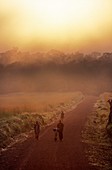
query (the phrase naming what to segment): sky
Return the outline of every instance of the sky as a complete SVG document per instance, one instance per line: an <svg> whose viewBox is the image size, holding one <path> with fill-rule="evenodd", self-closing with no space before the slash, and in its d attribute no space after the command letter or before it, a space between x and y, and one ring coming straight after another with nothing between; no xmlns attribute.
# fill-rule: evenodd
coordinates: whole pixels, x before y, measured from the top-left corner
<svg viewBox="0 0 112 170"><path fill-rule="evenodd" d="M37 50L45 50L56 49L66 51L82 51L86 52L93 51L107 51L112 52L112 0L0 0L0 51L15 47L17 47L24 50L28 50L32 51Z"/></svg>

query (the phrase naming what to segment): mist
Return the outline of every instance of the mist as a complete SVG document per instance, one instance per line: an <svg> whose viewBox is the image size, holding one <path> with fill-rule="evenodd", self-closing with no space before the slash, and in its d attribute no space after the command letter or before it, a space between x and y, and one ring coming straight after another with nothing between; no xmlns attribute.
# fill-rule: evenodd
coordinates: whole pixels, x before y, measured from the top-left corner
<svg viewBox="0 0 112 170"><path fill-rule="evenodd" d="M105 53L101 54L97 52L98 53L92 53L87 55L82 53L69 54L65 54L59 51L52 50L47 53L38 53L32 54L19 52L13 49L12 52L5 52L0 54L0 94L4 94L18 92L69 92L80 91L85 94L89 94L96 95L106 91L111 91L112 81L111 77L112 71L111 67L112 63L112 53ZM14 58L15 55L19 57Z"/></svg>

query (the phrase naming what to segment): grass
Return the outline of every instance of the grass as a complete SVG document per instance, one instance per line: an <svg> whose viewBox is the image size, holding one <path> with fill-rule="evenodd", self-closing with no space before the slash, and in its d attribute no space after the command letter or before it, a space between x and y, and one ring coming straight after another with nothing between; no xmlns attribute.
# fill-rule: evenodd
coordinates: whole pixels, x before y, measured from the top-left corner
<svg viewBox="0 0 112 170"><path fill-rule="evenodd" d="M106 128L108 120L109 112L109 108L108 99L112 98L112 93L105 93L101 95L100 95L94 107L94 108L93 112L89 114L88 120L85 126L85 129L82 134L83 138L83 141L88 144L89 148L86 152L86 153L89 158L90 163L99 167L99 169L106 170L111 170L112 168L111 162L112 160L112 154L111 150L112 146L112 136L110 136L109 131L112 131L112 124L109 125L108 128Z"/></svg>
<svg viewBox="0 0 112 170"><path fill-rule="evenodd" d="M56 120L59 115L61 110L67 111L72 109L83 99L83 95L79 92L75 92L77 93L31 93L27 94L23 93L19 93L4 95L0 95L0 104L1 102L0 109L0 148L5 148L8 144L12 142L17 135L28 132L33 129L33 125L37 119L40 123L42 127L47 125L51 123Z"/></svg>

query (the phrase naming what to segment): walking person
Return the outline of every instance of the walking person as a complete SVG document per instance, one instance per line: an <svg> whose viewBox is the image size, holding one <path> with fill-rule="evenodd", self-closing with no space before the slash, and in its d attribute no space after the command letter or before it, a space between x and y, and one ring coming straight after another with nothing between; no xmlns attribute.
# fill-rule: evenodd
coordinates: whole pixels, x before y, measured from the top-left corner
<svg viewBox="0 0 112 170"><path fill-rule="evenodd" d="M112 99L109 99L108 102L110 105L110 111L108 119L108 124L112 123Z"/></svg>
<svg viewBox="0 0 112 170"><path fill-rule="evenodd" d="M39 137L40 129L40 125L38 121L36 121L36 124L35 122L34 126L35 137L38 141Z"/></svg>
<svg viewBox="0 0 112 170"><path fill-rule="evenodd" d="M56 143L57 139L58 133L58 128L55 128L53 129L54 133L54 140Z"/></svg>
<svg viewBox="0 0 112 170"><path fill-rule="evenodd" d="M61 111L61 116L60 118L63 122L64 117L64 113L65 112Z"/></svg>
<svg viewBox="0 0 112 170"><path fill-rule="evenodd" d="M60 120L58 124L57 125L59 137L59 140L62 141L63 139L63 133L64 125L61 120Z"/></svg>

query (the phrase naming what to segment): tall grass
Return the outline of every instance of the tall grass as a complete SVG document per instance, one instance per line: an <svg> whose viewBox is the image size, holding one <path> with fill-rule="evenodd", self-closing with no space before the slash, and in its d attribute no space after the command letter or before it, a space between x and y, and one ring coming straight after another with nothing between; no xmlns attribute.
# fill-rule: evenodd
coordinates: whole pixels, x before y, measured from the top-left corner
<svg viewBox="0 0 112 170"><path fill-rule="evenodd" d="M112 159L112 154L111 150L112 144L112 123L109 124L109 126L107 126L109 113L110 111L110 107L108 102L108 99L112 99L112 93L103 93L105 94L100 95L95 105L93 112L89 114L88 120L86 123L85 129L83 133L82 134L84 141L85 142L89 144L88 150L86 154L88 155L90 163L99 167L103 170L108 170L112 169L111 163Z"/></svg>
<svg viewBox="0 0 112 170"><path fill-rule="evenodd" d="M41 123L41 127L51 123L52 122L57 118L60 113L61 109L62 110L66 111L71 109L83 99L83 95L79 92L75 92L77 93L32 93L28 94L22 93L13 94L3 95L0 96L0 101L1 105L0 106L0 147L6 147L14 138L16 136L21 133L30 131L33 127L35 121L37 120Z"/></svg>

